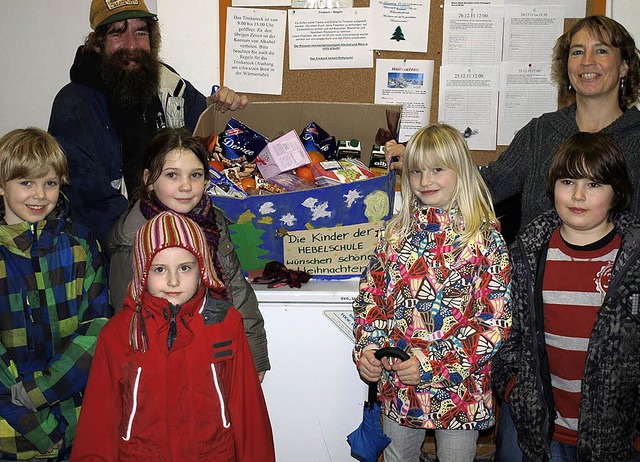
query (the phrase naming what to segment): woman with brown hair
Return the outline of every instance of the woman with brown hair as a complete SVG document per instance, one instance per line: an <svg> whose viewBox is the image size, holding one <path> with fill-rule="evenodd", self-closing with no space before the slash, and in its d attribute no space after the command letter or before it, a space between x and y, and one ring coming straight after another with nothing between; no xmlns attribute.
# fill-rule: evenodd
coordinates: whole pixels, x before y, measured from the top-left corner
<svg viewBox="0 0 640 462"><path fill-rule="evenodd" d="M640 111L634 106L640 91L640 57L633 38L624 27L614 20L603 16L596 15L580 19L565 33L557 39L553 52L552 76L558 88L561 100L570 104L552 113L548 113L532 120L518 132L507 150L495 161L480 170L493 196L494 203L498 203L517 194L522 194L520 229L540 214L551 208L551 202L545 194L545 179L553 154L562 143L577 132L602 132L611 135L624 152L632 183L637 184L640 179ZM634 194L630 210L635 213L640 212L640 196Z"/></svg>

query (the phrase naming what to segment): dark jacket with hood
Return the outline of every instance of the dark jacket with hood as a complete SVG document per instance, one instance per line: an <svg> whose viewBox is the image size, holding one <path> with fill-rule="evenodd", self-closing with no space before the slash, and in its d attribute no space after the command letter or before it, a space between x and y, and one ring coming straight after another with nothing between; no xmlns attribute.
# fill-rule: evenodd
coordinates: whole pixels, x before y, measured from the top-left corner
<svg viewBox="0 0 640 462"><path fill-rule="evenodd" d="M613 268L608 290L597 316L589 342L581 389L582 395L579 413L577 455L577 462L625 462L631 458L636 426L640 418L640 222L627 213L621 213L614 220L614 225L622 240ZM518 237L510 250L513 294L512 305L513 323L510 337L493 359L494 383L499 396L509 402L512 417L518 432L518 443L524 454L532 461L547 461L550 454L549 446L553 432L555 412L544 334L542 295L542 280L550 236L561 223L556 211L549 211L531 222Z"/></svg>
<svg viewBox="0 0 640 462"><path fill-rule="evenodd" d="M74 219L88 226L97 238L102 240L117 220L128 209L128 201L121 191L125 175L137 176L140 172L123 172L123 156L121 136L113 118L113 111L105 93L105 84L100 76L98 54L83 52L84 47L79 47L70 73L72 81L61 89L54 100L48 130L62 146L68 158L70 184L64 189L71 202ZM200 115L206 107L205 97L171 68L163 64L161 69L158 106L164 113L164 119L169 127L185 127L193 131ZM153 129L147 129L137 142L143 149L137 154L141 158L148 142L155 133ZM141 114L132 115L133 121L139 123L141 128L146 128Z"/></svg>
<svg viewBox="0 0 640 462"><path fill-rule="evenodd" d="M520 230L532 220L553 206L548 196L544 193L547 173L554 153L563 142L580 131L576 122L576 105L572 104L555 112L545 114L532 120L518 132L509 147L497 160L482 168L481 173L492 195L495 204L517 194L522 193L521 211L522 215ZM624 153L632 184L637 185L640 181L640 111L634 107L629 109L619 118L600 132L611 135ZM640 214L640 194L636 191L631 202L631 211L636 214Z"/></svg>

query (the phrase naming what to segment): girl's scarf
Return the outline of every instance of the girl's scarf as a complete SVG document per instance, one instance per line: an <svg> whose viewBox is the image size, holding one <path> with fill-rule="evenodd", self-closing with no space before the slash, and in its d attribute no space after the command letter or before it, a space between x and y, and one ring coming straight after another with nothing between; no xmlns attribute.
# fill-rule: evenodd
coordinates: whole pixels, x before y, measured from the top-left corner
<svg viewBox="0 0 640 462"><path fill-rule="evenodd" d="M215 209L210 199L207 194L203 194L202 198L196 206L189 213L181 214L196 222L203 231L210 249L215 271L223 282L225 286L220 289L219 295L231 301L230 294L227 289L228 285L225 274L217 255L220 237L220 233L216 223ZM143 197L140 201L140 209L143 215L147 220L163 211L171 210L157 199L156 195L152 191L150 199Z"/></svg>

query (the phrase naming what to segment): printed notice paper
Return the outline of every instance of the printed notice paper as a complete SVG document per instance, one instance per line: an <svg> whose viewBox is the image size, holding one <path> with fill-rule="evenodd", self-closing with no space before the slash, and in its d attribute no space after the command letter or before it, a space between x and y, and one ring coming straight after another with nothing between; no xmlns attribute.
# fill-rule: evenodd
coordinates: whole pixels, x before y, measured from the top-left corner
<svg viewBox="0 0 640 462"><path fill-rule="evenodd" d="M350 9L289 9L289 66L290 70L309 69L358 68L373 68L373 52L369 45L368 8L354 8Z"/></svg>
<svg viewBox="0 0 640 462"><path fill-rule="evenodd" d="M232 0L231 6L236 7L255 7L278 6L291 6L291 0Z"/></svg>
<svg viewBox="0 0 640 462"><path fill-rule="evenodd" d="M224 73L224 84L238 92L281 95L282 91L283 64L286 17L286 11L263 9L227 8L227 24Z"/></svg>
<svg viewBox="0 0 640 462"><path fill-rule="evenodd" d="M564 16L568 18L583 18L586 14L586 0L504 0L504 5L550 5L563 6L564 10Z"/></svg>
<svg viewBox="0 0 640 462"><path fill-rule="evenodd" d="M307 8L353 8L353 0L291 0L291 7L296 9Z"/></svg>
<svg viewBox="0 0 640 462"><path fill-rule="evenodd" d="M355 343L355 338L353 332L353 327L355 322L355 318L352 309L348 310L327 310L323 311L324 316L333 324L353 343Z"/></svg>
<svg viewBox="0 0 640 462"><path fill-rule="evenodd" d="M505 145L510 144L516 132L523 127L533 118L538 117L544 113L557 111L557 90L550 79L551 63L524 63L504 62L501 67L499 116L498 125L498 145Z"/></svg>
<svg viewBox="0 0 640 462"><path fill-rule="evenodd" d="M550 62L553 48L556 40L563 32L564 21L563 16L563 8L554 6L510 6L505 7L503 61L536 62Z"/></svg>
<svg viewBox="0 0 640 462"><path fill-rule="evenodd" d="M469 148L473 150L496 150L497 108L499 77L499 66L476 66L472 67L454 66L441 66L440 71L440 84L439 119L455 127L462 132L467 141Z"/></svg>
<svg viewBox="0 0 640 462"><path fill-rule="evenodd" d="M372 34L372 48L379 50L418 52L427 52L430 9L430 2L423 0L406 0L402 1L388 0L370 0L372 30L376 32Z"/></svg>
<svg viewBox="0 0 640 462"><path fill-rule="evenodd" d="M442 65L499 65L502 53L503 9L493 6L457 6L460 2L453 0L448 0L445 4L443 30Z"/></svg>
<svg viewBox="0 0 640 462"><path fill-rule="evenodd" d="M434 62L425 60L377 59L376 64L375 104L402 104L401 123L397 142L405 142L418 130L429 123L434 67Z"/></svg>

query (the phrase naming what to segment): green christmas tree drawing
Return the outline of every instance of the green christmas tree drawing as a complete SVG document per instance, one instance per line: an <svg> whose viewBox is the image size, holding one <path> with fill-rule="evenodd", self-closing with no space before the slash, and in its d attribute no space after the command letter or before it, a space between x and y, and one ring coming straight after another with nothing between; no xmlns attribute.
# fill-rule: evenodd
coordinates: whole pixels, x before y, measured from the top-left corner
<svg viewBox="0 0 640 462"><path fill-rule="evenodd" d="M399 42L400 41L405 39L402 29L400 26L397 26L390 40L395 40Z"/></svg>
<svg viewBox="0 0 640 462"><path fill-rule="evenodd" d="M256 228L252 219L256 216L247 211L239 218L237 223L229 226L231 233L231 240L236 248L237 254L241 264L241 268L245 271L257 269L263 269L267 262L261 257L269 252L259 247L264 241L260 238L266 231L262 229Z"/></svg>

